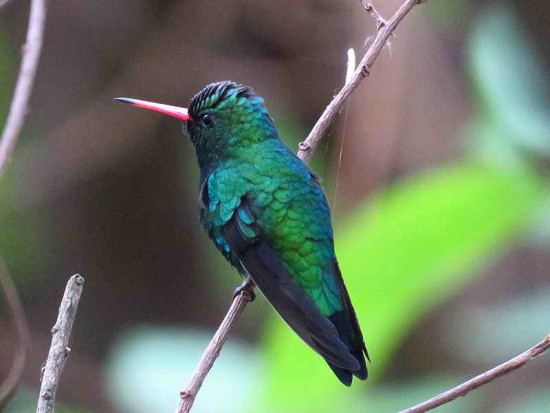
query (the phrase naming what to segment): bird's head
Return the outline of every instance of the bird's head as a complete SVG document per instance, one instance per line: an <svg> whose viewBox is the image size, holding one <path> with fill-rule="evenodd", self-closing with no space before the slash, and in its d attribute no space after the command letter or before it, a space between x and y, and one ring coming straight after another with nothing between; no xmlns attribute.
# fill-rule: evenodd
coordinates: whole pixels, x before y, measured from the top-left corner
<svg viewBox="0 0 550 413"><path fill-rule="evenodd" d="M204 88L192 98L188 109L180 107L134 99L128 98L116 98L116 100L132 104L134 106L157 111L181 119L186 123L184 129L188 132L190 138L196 149L199 160L225 157L253 143L278 137L274 124L263 103L263 99L255 94L252 88L228 81L210 84Z"/></svg>

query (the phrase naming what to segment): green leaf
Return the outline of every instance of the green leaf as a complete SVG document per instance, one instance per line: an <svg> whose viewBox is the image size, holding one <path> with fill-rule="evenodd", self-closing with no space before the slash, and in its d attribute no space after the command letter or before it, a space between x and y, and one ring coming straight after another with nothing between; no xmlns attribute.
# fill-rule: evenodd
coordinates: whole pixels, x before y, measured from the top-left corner
<svg viewBox="0 0 550 413"><path fill-rule="evenodd" d="M447 298L476 274L476 269L502 248L506 240L519 231L542 194L540 184L535 177L519 173L509 174L500 170L473 164L467 164L429 173L409 180L388 190L355 214L344 231L337 231L337 252L344 276L365 335L372 362L369 367L372 380L380 374L391 360L391 356L417 321L428 311ZM350 406L359 391L369 387L368 383L355 382L351 390L340 384L323 360L300 341L290 329L274 316L266 331L268 384L265 403L281 411L333 411L338 406ZM368 404L362 404L360 411L367 411Z"/></svg>

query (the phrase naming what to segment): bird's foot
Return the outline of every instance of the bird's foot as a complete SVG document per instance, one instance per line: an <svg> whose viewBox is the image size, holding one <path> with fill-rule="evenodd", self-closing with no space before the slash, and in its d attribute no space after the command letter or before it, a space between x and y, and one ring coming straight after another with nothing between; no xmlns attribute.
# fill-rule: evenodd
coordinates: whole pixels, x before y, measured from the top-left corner
<svg viewBox="0 0 550 413"><path fill-rule="evenodd" d="M254 290L255 285L253 281L248 277L247 277L243 283L238 287L235 290L233 294L233 299L242 294L249 302L254 301L256 297Z"/></svg>

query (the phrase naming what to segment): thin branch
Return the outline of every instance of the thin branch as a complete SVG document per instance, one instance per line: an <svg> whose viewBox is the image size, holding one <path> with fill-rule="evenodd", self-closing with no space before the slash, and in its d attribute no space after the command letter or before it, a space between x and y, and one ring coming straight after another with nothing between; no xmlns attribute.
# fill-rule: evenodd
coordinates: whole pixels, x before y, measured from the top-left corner
<svg viewBox="0 0 550 413"><path fill-rule="evenodd" d="M4 408L14 395L20 381L26 361L27 353L30 347L30 333L24 310L17 291L5 263L0 258L0 285L2 289L8 309L14 322L18 339L13 362L11 368L7 377L0 387L0 411L3 411Z"/></svg>
<svg viewBox="0 0 550 413"><path fill-rule="evenodd" d="M361 0L361 2L365 9L371 16L375 21L377 28L379 30L382 26L386 25L386 21L376 9L370 0Z"/></svg>
<svg viewBox="0 0 550 413"><path fill-rule="evenodd" d="M464 396L471 391L496 379L524 366L530 361L542 354L550 348L550 334L545 339L530 349L522 353L508 361L469 380L452 389L445 392L422 403L404 410L398 413L419 413L426 412L448 403L459 397Z"/></svg>
<svg viewBox="0 0 550 413"><path fill-rule="evenodd" d="M26 42L22 50L23 57L8 117L0 138L0 178L2 177L6 164L9 159L14 148L26 114L28 102L36 73L42 45L45 16L45 0L33 0L31 4ZM20 380L26 360L27 351L30 345L30 335L28 326L20 300L16 289L3 262L0 259L0 285L5 296L7 305L12 315L17 331L19 341L12 366L7 378L0 388L0 411L14 394ZM6 5L9 0L0 0L0 8Z"/></svg>
<svg viewBox="0 0 550 413"><path fill-rule="evenodd" d="M381 51L389 37L401 21L415 5L422 3L428 0L406 0L391 19L386 22L378 13L371 4L365 7L371 16L377 16L377 33L373 42L350 79L346 78L346 83L341 91L331 101L305 141L299 144L298 157L305 162L309 160L318 142L334 117L342 107L349 96L357 87L360 82L369 72L372 64ZM228 312L219 328L210 342L201 359L186 390L180 392L180 401L176 413L187 413L192 407L197 394L208 373L219 354L227 338L228 333L250 300L245 291L236 295Z"/></svg>
<svg viewBox="0 0 550 413"><path fill-rule="evenodd" d="M26 42L22 49L23 57L12 102L6 124L3 130L0 142L0 179L2 176L7 162L10 158L16 144L27 110L29 98L32 90L40 56L42 46L46 8L46 0L32 0L30 11Z"/></svg>
<svg viewBox="0 0 550 413"><path fill-rule="evenodd" d="M71 277L66 286L59 310L57 320L54 326L51 330L52 334L52 340L47 359L44 368L36 412L39 413L50 413L54 411L54 405L58 386L65 363L70 353L70 349L68 345L80 298L83 288L84 278L77 274Z"/></svg>
<svg viewBox="0 0 550 413"><path fill-rule="evenodd" d="M219 355L226 340L229 332L246 306L251 300L250 294L246 289L235 297L227 313L218 329L205 350L189 384L187 388L180 393L180 401L176 413L185 413L189 412L193 405L197 394L201 387L206 376L211 369L215 361Z"/></svg>
<svg viewBox="0 0 550 413"><path fill-rule="evenodd" d="M392 17L380 26L374 39L355 72L350 82L346 83L337 95L332 100L314 126L307 139L299 144L298 157L306 162L310 159L317 144L335 117L343 107L345 102L351 94L358 86L361 81L370 73L370 69L385 45L388 39L405 16L418 4L426 2L428 0L406 0ZM372 15L380 16L371 5L368 11Z"/></svg>

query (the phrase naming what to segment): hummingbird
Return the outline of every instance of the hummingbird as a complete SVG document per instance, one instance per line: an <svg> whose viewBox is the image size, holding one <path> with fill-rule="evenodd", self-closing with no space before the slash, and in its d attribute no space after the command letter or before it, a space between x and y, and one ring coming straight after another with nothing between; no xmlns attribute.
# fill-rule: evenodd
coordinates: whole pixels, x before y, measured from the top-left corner
<svg viewBox="0 0 550 413"><path fill-rule="evenodd" d="M288 325L306 344L323 357L340 381L347 386L351 385L353 376L363 380L367 378L366 359L368 355L362 333L335 255L330 209L319 178L280 138L273 120L265 107L263 98L259 97L252 88L228 80L207 85L192 98L188 109L181 107L128 98L116 98L116 100L169 115L184 121L183 130L194 146L200 172L199 199L201 223L214 244L229 262L246 279L236 292L251 291L255 285Z"/></svg>

